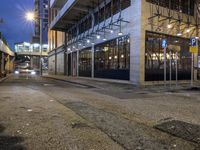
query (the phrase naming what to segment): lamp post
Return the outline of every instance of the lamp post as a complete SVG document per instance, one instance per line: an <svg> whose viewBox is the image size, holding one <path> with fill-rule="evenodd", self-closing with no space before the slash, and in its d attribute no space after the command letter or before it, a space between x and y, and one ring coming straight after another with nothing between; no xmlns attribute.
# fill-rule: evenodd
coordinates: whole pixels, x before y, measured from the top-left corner
<svg viewBox="0 0 200 150"><path fill-rule="evenodd" d="M40 72L41 77L42 75L42 44L43 46L42 38L43 40L42 36L43 38L42 32L43 28L42 19L44 19L40 16L35 16L34 12L27 12L26 15L26 19L27 21L31 21L32 22L36 20L34 19L38 19L40 22L40 64L39 62L40 68L39 66Z"/></svg>

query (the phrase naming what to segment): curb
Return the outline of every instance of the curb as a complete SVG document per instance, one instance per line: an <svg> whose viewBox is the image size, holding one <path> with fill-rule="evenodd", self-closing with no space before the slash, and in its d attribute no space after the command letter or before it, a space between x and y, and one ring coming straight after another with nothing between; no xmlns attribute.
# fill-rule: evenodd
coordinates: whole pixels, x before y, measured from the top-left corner
<svg viewBox="0 0 200 150"><path fill-rule="evenodd" d="M53 79L54 80L66 82L72 84L76 85L83 86L90 88L97 88L95 86L87 85L89 84L80 83L72 81L66 80L67 79L62 79L54 77L45 76L41 76L44 78Z"/></svg>
<svg viewBox="0 0 200 150"><path fill-rule="evenodd" d="M0 83L1 83L7 79L8 79L8 76L5 77L0 79Z"/></svg>

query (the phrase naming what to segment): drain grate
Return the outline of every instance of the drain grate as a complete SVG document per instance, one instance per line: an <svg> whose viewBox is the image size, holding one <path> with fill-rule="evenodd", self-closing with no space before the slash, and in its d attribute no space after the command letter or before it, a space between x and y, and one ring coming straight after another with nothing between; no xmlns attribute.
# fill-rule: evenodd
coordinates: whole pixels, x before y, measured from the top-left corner
<svg viewBox="0 0 200 150"><path fill-rule="evenodd" d="M181 121L175 120L171 120L173 121L169 121L155 126L155 128L167 133L168 133L174 136L181 138L185 140L199 144L200 144L200 125L197 125L188 123Z"/></svg>

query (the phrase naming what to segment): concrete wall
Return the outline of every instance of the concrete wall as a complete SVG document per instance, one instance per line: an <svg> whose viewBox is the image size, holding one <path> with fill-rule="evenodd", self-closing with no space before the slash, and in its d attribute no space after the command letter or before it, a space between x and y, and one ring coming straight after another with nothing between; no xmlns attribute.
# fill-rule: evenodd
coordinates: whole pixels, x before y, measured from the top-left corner
<svg viewBox="0 0 200 150"><path fill-rule="evenodd" d="M51 74L55 74L55 53L51 53L49 56L48 61L48 73Z"/></svg>
<svg viewBox="0 0 200 150"><path fill-rule="evenodd" d="M57 68L57 72L56 70L58 76L59 75L64 75L64 64L65 66L64 59L64 52L62 52L64 51L60 52L56 55L57 59L57 65L56 63L57 67L55 68Z"/></svg>
<svg viewBox="0 0 200 150"><path fill-rule="evenodd" d="M60 48L54 50L49 53L49 59L48 64L49 62L48 66L49 64L49 71L48 69L49 74L60 75L64 75L65 73L65 52L63 48L64 47L60 47Z"/></svg>

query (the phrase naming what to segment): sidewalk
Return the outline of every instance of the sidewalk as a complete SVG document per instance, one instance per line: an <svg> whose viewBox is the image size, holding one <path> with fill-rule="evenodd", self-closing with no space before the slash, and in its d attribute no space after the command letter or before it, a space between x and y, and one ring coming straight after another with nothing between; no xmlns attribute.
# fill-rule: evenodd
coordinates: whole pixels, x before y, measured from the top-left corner
<svg viewBox="0 0 200 150"><path fill-rule="evenodd" d="M77 77L70 77L62 75L49 75L47 74L42 76L45 78L48 78L56 80L58 80L70 83L84 86L88 86L102 89L123 90L127 91L132 90L130 91L134 90L142 92L143 91L158 91L156 92L163 91L174 91L179 90L190 89L190 82L186 83L179 83L179 84L176 88L176 85L172 85L170 89L170 85L165 86L161 84L159 85L150 85L138 86L134 85L129 81L114 80L104 79L95 78ZM196 88L200 88L200 82L198 81L195 85L194 87Z"/></svg>
<svg viewBox="0 0 200 150"><path fill-rule="evenodd" d="M0 83L4 81L9 77L7 75L6 77L0 78Z"/></svg>

